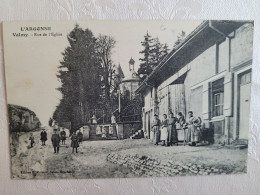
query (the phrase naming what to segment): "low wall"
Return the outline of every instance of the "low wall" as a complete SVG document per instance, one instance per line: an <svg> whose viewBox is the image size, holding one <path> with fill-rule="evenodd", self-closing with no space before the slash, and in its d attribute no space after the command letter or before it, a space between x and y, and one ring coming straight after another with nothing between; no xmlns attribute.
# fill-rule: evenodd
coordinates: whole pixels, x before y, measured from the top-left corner
<svg viewBox="0 0 260 195"><path fill-rule="evenodd" d="M127 167L131 169L135 175L147 177L150 176L156 177L165 176L173 176L196 175L213 175L226 174L237 173L239 172L234 165L234 167L228 167L224 165L213 166L200 164L185 163L177 162L170 160L163 162L157 159L153 159L145 155L141 156L135 155L135 156L119 154L120 153L112 153L107 156L107 161L116 164Z"/></svg>

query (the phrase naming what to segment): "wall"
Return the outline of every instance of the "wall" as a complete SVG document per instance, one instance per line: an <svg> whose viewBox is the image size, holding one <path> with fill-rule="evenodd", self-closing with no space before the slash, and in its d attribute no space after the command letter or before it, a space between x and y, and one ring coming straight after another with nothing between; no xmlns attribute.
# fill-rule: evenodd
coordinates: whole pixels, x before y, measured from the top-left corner
<svg viewBox="0 0 260 195"><path fill-rule="evenodd" d="M260 49L259 45L260 39L260 5L258 0L247 1L235 0L237 1L225 0L206 0L208 1L192 0L188 1L182 0L161 0L147 1L143 0L119 1L112 0L104 1L99 0L91 1L85 1L81 0L77 1L61 0L54 1L46 0L25 0L17 1L12 0L8 1L1 1L0 6L0 15L1 21L6 20L66 20L71 19L75 20L98 19L192 19L255 19L255 35L253 68L252 101L250 122L251 126L249 145L248 173L240 175L231 175L184 177L151 178L109 179L73 180L57 180L19 181L10 179L10 163L8 141L7 120L5 100L5 94L3 78L3 57L2 42L0 38L0 56L1 60L0 73L1 71L0 94L0 125L1 139L0 146L1 150L0 155L0 194L90 194L182 194L259 194L260 166L260 134L259 130L260 122L259 118L260 106L259 102L260 96L260 66L256 65L260 63Z"/></svg>
<svg viewBox="0 0 260 195"><path fill-rule="evenodd" d="M242 64L240 63L242 62L246 62L246 61L251 59L251 54L253 53L252 48L253 50L252 44L253 46L252 34L253 36L253 25L251 24L247 24L239 28L235 33L235 38L233 39L231 39L231 68L234 68Z"/></svg>

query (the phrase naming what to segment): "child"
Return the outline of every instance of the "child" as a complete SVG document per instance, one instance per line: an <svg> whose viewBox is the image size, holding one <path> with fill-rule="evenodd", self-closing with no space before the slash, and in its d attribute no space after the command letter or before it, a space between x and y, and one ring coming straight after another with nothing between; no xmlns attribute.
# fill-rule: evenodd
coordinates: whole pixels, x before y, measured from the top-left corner
<svg viewBox="0 0 260 195"><path fill-rule="evenodd" d="M34 138L32 133L31 133L29 138L31 146L32 149L34 142Z"/></svg>

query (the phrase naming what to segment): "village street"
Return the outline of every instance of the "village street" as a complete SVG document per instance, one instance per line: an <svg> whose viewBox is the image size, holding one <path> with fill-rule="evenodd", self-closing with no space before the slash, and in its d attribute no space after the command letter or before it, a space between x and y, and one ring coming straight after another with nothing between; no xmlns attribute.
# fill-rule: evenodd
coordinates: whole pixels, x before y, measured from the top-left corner
<svg viewBox="0 0 260 195"><path fill-rule="evenodd" d="M65 145L61 145L59 154L54 154L53 148L51 144L51 139L52 129L47 127L48 139L45 146L41 146L40 139L40 131L34 131L33 134L35 138L35 146L32 148L29 147L29 133L21 133L19 140L15 150L13 145L11 146L13 177L16 178L35 178L39 179L56 178L89 178L112 177L160 176L193 175L228 174L246 172L246 163L247 149L231 149L219 146L213 146L193 147L180 145L171 147L156 146L152 144L150 140L146 139L138 139L134 140L128 139L124 140L84 141L79 148L79 153L72 153L72 149L70 146L70 138L67 138Z"/></svg>

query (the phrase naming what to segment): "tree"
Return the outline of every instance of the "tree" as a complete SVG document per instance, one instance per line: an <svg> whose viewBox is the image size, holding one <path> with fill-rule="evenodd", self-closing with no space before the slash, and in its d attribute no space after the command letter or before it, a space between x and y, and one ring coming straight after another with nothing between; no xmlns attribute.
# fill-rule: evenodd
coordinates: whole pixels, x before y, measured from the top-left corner
<svg viewBox="0 0 260 195"><path fill-rule="evenodd" d="M138 70L138 75L145 75L142 79L144 79L147 74L148 76L152 71L152 57L151 52L153 44L153 40L149 34L148 35L148 31L144 37L144 41L140 43L144 48L143 50L138 53L140 53L144 55L144 57L139 59L141 61L140 66Z"/></svg>
<svg viewBox="0 0 260 195"><path fill-rule="evenodd" d="M111 88L113 83L113 79L115 75L115 66L111 58L113 48L115 47L116 41L112 38L114 37L103 35L99 35L98 39L97 40L97 49L98 57L100 64L102 68L102 72L101 72L103 84L104 94L104 100L107 102L111 101L110 100L110 96Z"/></svg>
<svg viewBox="0 0 260 195"><path fill-rule="evenodd" d="M181 43L184 39L186 35L186 34L182 29L181 33L177 36L177 39L174 44L173 48L174 48Z"/></svg>
<svg viewBox="0 0 260 195"><path fill-rule="evenodd" d="M161 44L159 41L158 37L157 36L154 40L154 44L151 51L152 61L151 65L152 69L154 69L168 53L168 45L166 44Z"/></svg>
<svg viewBox="0 0 260 195"><path fill-rule="evenodd" d="M143 50L138 53L140 53L144 55L144 57L139 59L141 61L140 66L138 70L138 74L141 78L141 80L144 80L153 70L159 63L168 53L168 45L166 44L162 45L159 41L159 38L152 38L147 32L144 37L144 41L140 43L144 48ZM142 78L141 76L142 74Z"/></svg>
<svg viewBox="0 0 260 195"><path fill-rule="evenodd" d="M61 83L61 87L57 89L62 93L62 98L59 105L54 113L53 118L59 122L70 120L74 126L85 121L87 112L93 108L98 106L98 102L100 98L100 66L96 51L96 44L97 40L89 29L84 30L77 25L75 25L75 28L71 31L67 37L69 45L62 54L63 55L63 59L60 63L58 74L57 76Z"/></svg>

